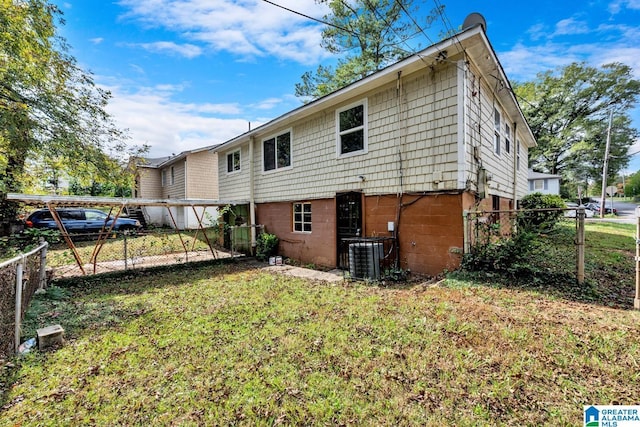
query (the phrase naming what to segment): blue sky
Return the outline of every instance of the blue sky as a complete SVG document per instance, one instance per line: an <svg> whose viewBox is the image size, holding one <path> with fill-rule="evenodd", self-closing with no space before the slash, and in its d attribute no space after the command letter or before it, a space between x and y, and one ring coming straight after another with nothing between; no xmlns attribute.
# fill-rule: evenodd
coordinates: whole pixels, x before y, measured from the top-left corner
<svg viewBox="0 0 640 427"><path fill-rule="evenodd" d="M71 52L82 68L92 72L97 83L112 92L113 97L108 108L120 128L128 129L133 144L149 144L152 158L223 142L258 125L300 106L301 102L294 94L295 85L305 71L316 69L319 64L330 65L336 59L320 48L321 24L276 7L262 0L124 0L102 1L55 1L63 12L66 24L59 29L71 46ZM420 24L437 3L445 6L445 15L422 34L410 41L410 45L426 47L447 27L458 28L470 12L480 12L487 20L487 32L510 81L532 80L538 72L556 68L574 61L585 61L595 66L616 61L632 66L636 78L640 78L640 0L551 1L519 2L496 0L414 0L414 17ZM316 18L322 18L328 9L312 0L271 0L278 4ZM640 155L634 155L628 171L640 171ZM632 112L635 127L640 129L640 108ZM629 151L640 151L640 142Z"/></svg>

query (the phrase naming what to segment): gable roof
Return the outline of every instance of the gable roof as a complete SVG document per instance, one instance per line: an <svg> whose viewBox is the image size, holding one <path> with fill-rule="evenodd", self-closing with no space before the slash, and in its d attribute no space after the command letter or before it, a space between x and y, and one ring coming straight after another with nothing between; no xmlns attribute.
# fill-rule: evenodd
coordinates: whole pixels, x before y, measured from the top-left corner
<svg viewBox="0 0 640 427"><path fill-rule="evenodd" d="M482 25L476 24L451 37L430 46L419 52L336 91L282 115L256 128L244 133L213 148L214 152L232 149L246 142L252 137L274 131L287 126L293 122L330 108L349 99L363 95L371 90L396 80L400 72L406 75L423 68L433 66L456 54L465 53L465 58L473 62L479 69L486 81L497 80L506 90L499 90L496 95L500 100L510 117L514 118L518 126L528 137L523 143L529 147L535 146L535 139L518 103L511 86L493 48L489 42ZM448 50L455 51L455 54L447 54Z"/></svg>
<svg viewBox="0 0 640 427"><path fill-rule="evenodd" d="M166 156L158 158L140 158L136 163L136 167L161 168L167 166L176 162L186 157L191 154L195 154L204 151L209 151L215 148L216 144L204 147L198 148L191 150L187 150L180 153L178 155Z"/></svg>
<svg viewBox="0 0 640 427"><path fill-rule="evenodd" d="M536 172L531 169L529 169L528 174L528 179L530 180L543 179L561 179L561 175L556 175L537 172Z"/></svg>

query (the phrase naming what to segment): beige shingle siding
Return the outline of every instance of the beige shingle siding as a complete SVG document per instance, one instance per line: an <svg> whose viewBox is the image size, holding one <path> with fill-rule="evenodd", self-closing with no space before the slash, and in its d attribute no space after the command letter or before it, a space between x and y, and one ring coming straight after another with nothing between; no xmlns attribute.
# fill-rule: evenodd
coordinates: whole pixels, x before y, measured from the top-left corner
<svg viewBox="0 0 640 427"><path fill-rule="evenodd" d="M139 183L138 196L141 198L146 198L153 199L162 197L162 190L160 174L159 170L152 168L142 167L138 167Z"/></svg>
<svg viewBox="0 0 640 427"><path fill-rule="evenodd" d="M402 154L404 191L428 191L443 188L455 188L457 183L457 158L456 151L457 115L456 68L452 65L433 71L426 69L403 79L403 94L398 115L398 101L395 82L345 102L332 109L318 113L290 126L292 135L292 165L291 169L262 172L262 139L289 128L285 127L256 138L255 143L256 162L254 166L256 202L327 198L335 196L336 191L364 190L369 194L386 194L399 192L399 150ZM368 107L368 153L340 159L336 153L336 110L365 99ZM219 158L221 186L221 198L248 199L248 146L243 146L241 172L226 173L226 156L231 150ZM432 173L435 169L439 171L445 181L438 186L433 184ZM360 181L359 176L365 176L365 182Z"/></svg>
<svg viewBox="0 0 640 427"><path fill-rule="evenodd" d="M218 199L219 194L218 187L218 168L217 155L208 150L204 150L199 152L189 154L186 159L187 171L187 189L186 198L191 199Z"/></svg>
<svg viewBox="0 0 640 427"><path fill-rule="evenodd" d="M249 149L248 144L244 144L240 149L241 150L240 171L227 173L227 155L237 150L237 147L227 151L220 152L217 159L218 165L218 174L220 182L219 189L219 198L222 200L249 200Z"/></svg>
<svg viewBox="0 0 640 427"><path fill-rule="evenodd" d="M463 61L457 63L451 60L402 77L401 97L399 101L396 81L359 96L355 96L331 108L255 136L254 152L255 197L257 203L293 200L331 198L341 191L363 190L367 195L399 193L400 189L400 153L402 157L402 191L409 192L447 190L478 189L478 169L483 166L492 178L488 194L497 194L508 199L513 197L515 143L521 136L512 137L510 154L505 152L502 139L500 157L493 152L494 131L493 106L499 106L502 116L501 127L507 119L512 128L513 118L509 117L493 95L493 89L473 66L465 73ZM363 100L368 104L368 153L341 158L336 155L336 110ZM241 171L227 174L226 155L235 149L223 152L218 161L220 172L220 195L222 199L249 199L248 142L242 146ZM262 163L263 153L262 147L263 139L291 129L292 153L291 168L264 172ZM526 173L527 151L524 144L521 148L521 168L517 178L518 198L526 193ZM465 120L459 122L458 112L466 112ZM467 90L459 86L459 82L467 84ZM465 141L458 141L463 134ZM364 183L358 176L365 177ZM465 102L463 109L459 102Z"/></svg>
<svg viewBox="0 0 640 427"><path fill-rule="evenodd" d="M514 179L517 186L517 199L523 197L527 191L527 167L528 151L525 145L521 143L520 152L520 169L514 178L515 157L517 148L516 140L524 141L523 129L518 128L514 134L514 118L509 116L494 94L495 82L488 82L480 78L476 68L470 65L467 75L466 112L466 124L465 128L467 147L465 155L466 175L470 180L470 189L477 189L477 175L479 167L484 167L491 178L489 184L487 195L497 195L504 198L513 199ZM495 154L494 107L498 110L501 116L500 154ZM512 131L510 147L510 152L506 152L504 133L504 123L508 123ZM474 147L477 147L478 157L474 155ZM500 90L509 90L505 87Z"/></svg>
<svg viewBox="0 0 640 427"><path fill-rule="evenodd" d="M161 170L166 170L166 182L162 189L162 198L183 199L185 198L185 168L184 159L180 159L180 160L162 167ZM171 178L171 168L174 167L174 180L172 185Z"/></svg>

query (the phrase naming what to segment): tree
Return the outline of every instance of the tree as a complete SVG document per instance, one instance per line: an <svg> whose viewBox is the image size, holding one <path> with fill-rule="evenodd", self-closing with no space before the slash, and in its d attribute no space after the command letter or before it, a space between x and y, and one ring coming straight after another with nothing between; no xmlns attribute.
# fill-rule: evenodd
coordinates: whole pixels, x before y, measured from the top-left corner
<svg viewBox="0 0 640 427"><path fill-rule="evenodd" d="M640 170L628 176L624 186L626 187L625 192L627 196L634 196L634 198L640 195Z"/></svg>
<svg viewBox="0 0 640 427"><path fill-rule="evenodd" d="M62 164L71 174L93 173L105 180L121 179L120 158L111 157L106 150L125 156L125 134L116 127L104 108L111 96L109 92L96 87L91 75L78 67L74 58L68 54L68 46L63 38L57 35L56 22L63 23L59 9L45 0L0 0L0 50L2 54L0 68L0 193L21 191L29 165L51 159L51 164ZM4 224L15 217L16 206L2 197L0 208L0 220Z"/></svg>
<svg viewBox="0 0 640 427"><path fill-rule="evenodd" d="M315 73L308 71L301 76L302 82L296 84L296 96L314 99L328 94L370 74L411 53L399 46L419 33L419 29L410 17L412 0L315 0L319 3L325 4L331 9L331 13L323 17L330 25L322 31L322 47L332 54L347 56L339 58L335 67L320 65ZM438 13L442 13L443 5L432 10L421 27L427 28Z"/></svg>
<svg viewBox="0 0 640 427"><path fill-rule="evenodd" d="M586 183L601 180L609 113L613 110L614 118L611 136L611 145L608 175L613 177L628 164L629 158L627 151L639 134L637 129L632 128L628 112L635 106L640 90L640 81L633 79L631 67L618 63L605 64L599 68L589 66L584 63L574 63L554 72L550 71L539 74L535 81L514 85L515 94L522 100L520 104L539 146L530 150L530 167L545 172L562 175L565 183Z"/></svg>

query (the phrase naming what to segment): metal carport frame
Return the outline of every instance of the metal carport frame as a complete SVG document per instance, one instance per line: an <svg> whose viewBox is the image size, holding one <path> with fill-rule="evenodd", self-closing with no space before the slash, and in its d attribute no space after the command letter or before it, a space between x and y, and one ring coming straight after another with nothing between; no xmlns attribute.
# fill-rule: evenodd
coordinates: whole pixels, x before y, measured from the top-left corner
<svg viewBox="0 0 640 427"><path fill-rule="evenodd" d="M88 207L105 206L110 207L109 217L116 208L115 219L120 216L124 208L131 206L147 206L166 207L174 227L178 234L184 250L188 252L187 248L170 208L187 206L192 208L198 223L197 232L202 231L213 256L215 257L215 251L210 242L202 224L205 215L199 216L196 210L197 207L211 207L245 205L250 201L233 201L198 199L158 199L124 198L79 196L33 195L14 193L8 193L6 199L32 206L43 206L49 209L65 241L72 252L79 268L85 274L82 260L73 242L70 238L56 210L57 207ZM89 262L94 264L93 270L95 274L97 263L97 257L103 245L110 234L115 222L108 229L103 227L97 240Z"/></svg>

